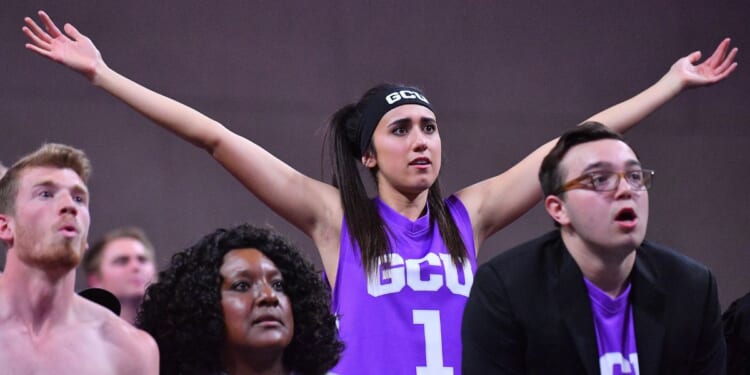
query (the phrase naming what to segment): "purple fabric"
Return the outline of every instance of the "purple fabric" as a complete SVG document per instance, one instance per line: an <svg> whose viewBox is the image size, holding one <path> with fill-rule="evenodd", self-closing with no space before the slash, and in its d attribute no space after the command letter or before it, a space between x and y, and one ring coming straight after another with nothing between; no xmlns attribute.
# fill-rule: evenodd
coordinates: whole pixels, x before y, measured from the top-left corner
<svg viewBox="0 0 750 375"><path fill-rule="evenodd" d="M629 302L629 295L631 287L630 282L619 296L613 299L588 280L584 278L589 293L597 338L600 369L602 375L639 374L635 332L634 328L632 308Z"/></svg>
<svg viewBox="0 0 750 375"><path fill-rule="evenodd" d="M342 227L341 245L336 285L333 292L333 309L338 318L340 337L347 344L342 359L332 373L341 375L360 374L459 375L461 368L461 345L460 330L462 314L473 280L476 264L473 236L469 216L463 204L453 195L446 202L468 251L468 260L462 269L458 269L452 262L436 225L430 225L428 214L412 222L378 200L381 215L389 229L389 236L392 246L391 267L381 266L377 275L365 275L358 249L352 248L345 221Z"/></svg>

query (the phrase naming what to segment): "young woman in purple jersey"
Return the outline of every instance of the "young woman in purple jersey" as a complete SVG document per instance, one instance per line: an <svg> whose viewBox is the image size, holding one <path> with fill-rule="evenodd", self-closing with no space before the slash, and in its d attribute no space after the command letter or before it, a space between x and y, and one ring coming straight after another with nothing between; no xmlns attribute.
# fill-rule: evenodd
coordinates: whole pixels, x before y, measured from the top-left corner
<svg viewBox="0 0 750 375"><path fill-rule="evenodd" d="M317 248L334 295L333 306L339 316L340 335L348 347L334 372L341 374L456 374L460 372L460 316L474 275L476 252L487 238L532 208L542 197L536 175L541 161L555 141L543 145L505 172L466 187L445 200L440 197L437 181L441 166L442 149L437 119L430 102L418 88L387 84L371 89L359 102L345 106L334 114L330 127L334 172L334 184L327 184L300 173L259 146L195 110L137 84L107 67L91 40L67 23L62 33L45 13L38 13L46 31L28 17L24 31L30 40L26 48L71 68L167 130L206 150L254 195L313 240ZM729 40L722 41L712 56L698 65L699 51L678 60L664 77L643 92L590 118L622 133L687 87L711 84L725 78L734 70L736 49L729 51ZM376 181L378 194L374 200L367 196L356 167L360 163L371 171Z"/></svg>

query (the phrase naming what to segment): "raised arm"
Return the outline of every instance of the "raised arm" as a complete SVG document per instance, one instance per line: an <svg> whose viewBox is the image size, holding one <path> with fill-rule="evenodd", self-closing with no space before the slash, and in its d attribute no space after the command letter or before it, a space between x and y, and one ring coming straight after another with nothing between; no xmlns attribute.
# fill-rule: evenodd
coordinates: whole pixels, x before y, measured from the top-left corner
<svg viewBox="0 0 750 375"><path fill-rule="evenodd" d="M274 211L310 236L317 244L327 269L333 260L338 260L337 232L340 228L342 212L338 190L329 185L303 175L254 143L234 133L216 121L185 105L148 89L110 69L104 62L99 52L90 39L79 32L70 23L64 26L65 33L61 32L48 15L40 11L39 16L46 31L27 16L23 30L29 39L26 48L59 63L85 76L94 84L119 99L157 124L208 152L249 190ZM326 259L332 256L336 259Z"/></svg>
<svg viewBox="0 0 750 375"><path fill-rule="evenodd" d="M727 77L736 69L737 63L733 61L738 51L737 47L729 50L730 39L726 38L721 41L712 55L702 63L696 64L701 59L701 51L696 51L677 60L660 80L645 90L633 97L596 114L587 120L602 123L621 133L625 132L685 89L694 87L709 86Z"/></svg>
<svg viewBox="0 0 750 375"><path fill-rule="evenodd" d="M499 175L480 182L461 190L457 194L469 211L474 229L476 247L478 250L485 239L512 222L529 210L538 202L542 195L537 176L541 162L557 140L555 139L541 146L508 170ZM711 85L729 76L735 69L737 64L734 60L738 48L729 49L729 38L722 41L712 55L702 63L697 64L701 56L701 52L694 52L677 60L663 77L650 87L633 97L596 114L587 120L600 122L621 133L627 131L651 113L687 88Z"/></svg>

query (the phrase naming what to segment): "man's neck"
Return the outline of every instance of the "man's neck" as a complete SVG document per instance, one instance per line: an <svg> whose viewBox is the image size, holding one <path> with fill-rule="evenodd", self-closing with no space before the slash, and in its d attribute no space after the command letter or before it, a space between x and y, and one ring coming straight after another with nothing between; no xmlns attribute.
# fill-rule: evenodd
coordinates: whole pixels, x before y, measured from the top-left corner
<svg viewBox="0 0 750 375"><path fill-rule="evenodd" d="M74 297L75 270L71 270L67 273L49 272L28 266L9 252L5 270L0 280L0 319L15 321L28 327L32 335L41 335L47 329L58 324L63 324L69 319Z"/></svg>
<svg viewBox="0 0 750 375"><path fill-rule="evenodd" d="M635 262L636 254L636 249L611 249L596 247L577 236L561 230L562 239L568 251L579 267L586 278L608 295L613 298L619 296L624 289Z"/></svg>
<svg viewBox="0 0 750 375"><path fill-rule="evenodd" d="M120 300L121 304L121 309L120 318L128 322L132 325L134 325L137 314L138 309L142 301L142 298L126 298Z"/></svg>

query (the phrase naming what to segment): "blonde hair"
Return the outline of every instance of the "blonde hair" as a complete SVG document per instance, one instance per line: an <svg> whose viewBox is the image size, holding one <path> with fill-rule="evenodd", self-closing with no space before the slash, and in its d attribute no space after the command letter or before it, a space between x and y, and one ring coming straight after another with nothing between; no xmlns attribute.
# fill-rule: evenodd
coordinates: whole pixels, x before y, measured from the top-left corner
<svg viewBox="0 0 750 375"><path fill-rule="evenodd" d="M0 213L5 214L13 214L15 207L15 200L17 193L19 176L24 169L35 167L54 167L62 169L71 169L79 176L84 183L87 183L92 171L91 162L83 151L67 145L52 143L43 144L43 145L34 152L23 157L9 168L0 179Z"/></svg>

